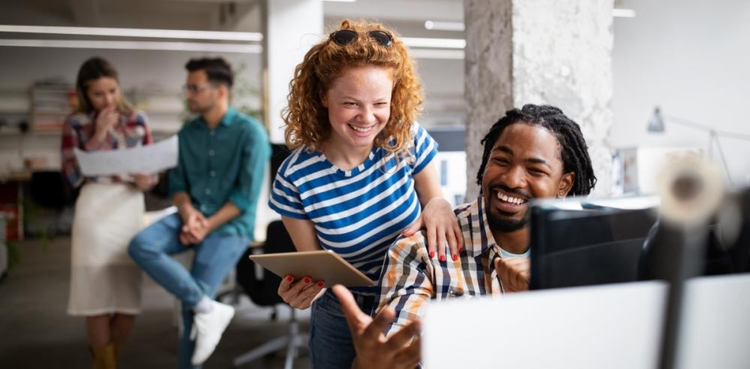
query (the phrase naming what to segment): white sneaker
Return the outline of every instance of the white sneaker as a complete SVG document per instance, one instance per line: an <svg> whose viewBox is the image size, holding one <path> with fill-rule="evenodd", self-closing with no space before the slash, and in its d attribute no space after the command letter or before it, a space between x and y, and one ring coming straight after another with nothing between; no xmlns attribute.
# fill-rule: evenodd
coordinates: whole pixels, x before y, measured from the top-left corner
<svg viewBox="0 0 750 369"><path fill-rule="evenodd" d="M205 313L195 313L191 334L191 338L195 339L195 346L193 355L191 361L194 366L200 366L213 353L220 340L223 333L234 316L235 311L232 306L220 303L215 301L210 301L213 307L212 311Z"/></svg>

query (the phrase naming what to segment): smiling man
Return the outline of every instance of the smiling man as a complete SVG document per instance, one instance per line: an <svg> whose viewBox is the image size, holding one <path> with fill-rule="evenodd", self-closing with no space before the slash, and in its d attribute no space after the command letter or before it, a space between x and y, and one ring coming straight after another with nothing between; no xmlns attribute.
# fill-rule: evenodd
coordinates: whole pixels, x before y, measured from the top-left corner
<svg viewBox="0 0 750 369"><path fill-rule="evenodd" d="M416 340L406 345L416 331L414 322L418 320L427 301L481 295L498 295L505 292L527 290L529 278L529 200L536 198L561 198L571 195L580 196L589 194L596 182L586 144L578 124L567 117L556 107L527 104L521 109L512 109L492 127L483 140L484 151L477 177L482 192L473 203L458 206L455 210L463 235L465 247L457 260L438 261L429 257L422 232L399 240L388 251L381 277L381 293L378 305L378 315L372 320L350 303L345 289L334 289L342 302L357 349L357 362L361 367L385 365L411 367L420 359Z"/></svg>

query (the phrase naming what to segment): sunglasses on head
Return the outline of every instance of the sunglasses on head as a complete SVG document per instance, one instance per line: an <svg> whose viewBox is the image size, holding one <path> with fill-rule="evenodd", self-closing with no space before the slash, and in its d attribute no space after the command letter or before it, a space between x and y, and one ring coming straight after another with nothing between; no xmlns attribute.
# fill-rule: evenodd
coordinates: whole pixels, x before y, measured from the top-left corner
<svg viewBox="0 0 750 369"><path fill-rule="evenodd" d="M346 45L354 41L358 36L358 32L351 30L346 29L336 31L330 34L330 39L334 41L337 45ZM384 31L378 30L371 30L366 33L379 44L385 47L392 45L393 40L392 36L388 33Z"/></svg>

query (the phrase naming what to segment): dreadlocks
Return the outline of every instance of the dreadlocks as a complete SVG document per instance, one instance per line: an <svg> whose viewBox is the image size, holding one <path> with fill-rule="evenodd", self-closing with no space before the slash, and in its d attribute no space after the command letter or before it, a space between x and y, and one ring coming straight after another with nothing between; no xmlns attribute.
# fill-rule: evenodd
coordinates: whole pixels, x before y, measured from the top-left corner
<svg viewBox="0 0 750 369"><path fill-rule="evenodd" d="M538 125L547 129L555 135L559 144L561 158L564 166L564 173L575 172L575 178L570 194L574 196L588 195L595 185L597 180L594 174L586 143L579 125L563 114L562 110L552 106L527 104L520 109L516 108L506 111L506 115L496 122L481 142L484 146L482 162L477 175L477 184L481 186L482 177L493 146L506 127L516 123Z"/></svg>

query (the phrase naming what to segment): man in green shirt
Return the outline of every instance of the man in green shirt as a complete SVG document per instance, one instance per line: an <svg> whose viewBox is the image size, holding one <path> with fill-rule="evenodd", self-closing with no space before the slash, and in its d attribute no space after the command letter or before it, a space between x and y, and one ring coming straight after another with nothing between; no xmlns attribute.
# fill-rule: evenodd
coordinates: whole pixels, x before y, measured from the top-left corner
<svg viewBox="0 0 750 369"><path fill-rule="evenodd" d="M179 132L179 165L169 172L169 192L173 203L179 211L144 229L130 243L129 252L134 261L158 283L182 301L184 332L180 345L178 368L194 368L199 366L210 356L235 313L232 307L212 300L217 287L235 265L253 237L256 207L266 165L271 153L267 134L260 123L229 106L230 91L233 83L233 73L228 63L221 58L190 60L185 67L188 71L187 83L184 88L189 110L200 115L185 125ZM192 268L188 270L169 256L192 249L195 253Z"/></svg>

